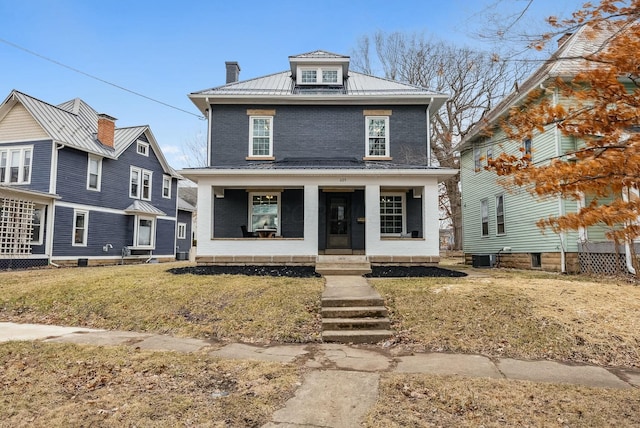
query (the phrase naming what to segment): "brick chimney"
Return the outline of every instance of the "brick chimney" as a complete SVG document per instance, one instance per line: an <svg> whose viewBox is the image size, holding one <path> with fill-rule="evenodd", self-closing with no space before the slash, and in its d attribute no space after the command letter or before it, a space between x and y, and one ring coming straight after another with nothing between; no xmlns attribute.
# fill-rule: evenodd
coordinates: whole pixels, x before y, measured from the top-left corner
<svg viewBox="0 0 640 428"><path fill-rule="evenodd" d="M226 63L225 61L226 71L226 82L227 84L237 82L239 78L240 68L238 62L232 61L227 61Z"/></svg>
<svg viewBox="0 0 640 428"><path fill-rule="evenodd" d="M109 147L114 148L114 142L115 122L117 119L108 115L104 114L98 114L98 128L97 139L104 145Z"/></svg>

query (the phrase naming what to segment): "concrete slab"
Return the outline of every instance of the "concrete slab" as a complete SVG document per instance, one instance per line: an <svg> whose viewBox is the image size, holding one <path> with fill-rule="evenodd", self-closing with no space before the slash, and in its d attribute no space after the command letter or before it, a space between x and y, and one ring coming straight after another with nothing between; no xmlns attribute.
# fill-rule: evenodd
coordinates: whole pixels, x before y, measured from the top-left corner
<svg viewBox="0 0 640 428"><path fill-rule="evenodd" d="M98 331L100 332L76 333L47 340L47 342L85 344L97 346L135 345L152 336L151 334L119 331Z"/></svg>
<svg viewBox="0 0 640 428"><path fill-rule="evenodd" d="M503 377L490 359L477 355L448 354L436 353L427 353L410 356L398 357L399 361L394 371L402 373L423 373L439 375L457 375L469 377L478 377L499 378Z"/></svg>
<svg viewBox="0 0 640 428"><path fill-rule="evenodd" d="M625 380L630 384L636 387L640 387L640 372L636 371L624 370L620 371L622 375L624 380Z"/></svg>
<svg viewBox="0 0 640 428"><path fill-rule="evenodd" d="M362 419L370 407L374 405L378 396L379 374L345 371L310 371L306 376L300 388L296 391L295 396L286 403L285 407L275 412L270 423L263 426L264 428L303 427L315 427L352 428L360 425Z"/></svg>
<svg viewBox="0 0 640 428"><path fill-rule="evenodd" d="M332 276L325 276L325 288L322 295L323 298L335 298L348 297L352 298L363 297L373 297L380 298L379 293L370 286L365 278L358 276Z"/></svg>
<svg viewBox="0 0 640 428"><path fill-rule="evenodd" d="M238 343L233 343L210 353L210 354L221 358L238 359L251 359L256 360L289 363L294 361L298 357L309 353L301 346L287 345L267 347L252 346Z"/></svg>
<svg viewBox="0 0 640 428"><path fill-rule="evenodd" d="M89 329L85 328L55 326L32 324L23 324L8 322L0 322L0 342L15 341L39 340L71 334L79 332L99 332L104 330Z"/></svg>
<svg viewBox="0 0 640 428"><path fill-rule="evenodd" d="M142 349L166 351L172 351L184 353L195 352L210 345L211 344L203 340L186 338L179 338L162 335L155 335L145 339L135 345Z"/></svg>
<svg viewBox="0 0 640 428"><path fill-rule="evenodd" d="M507 378L533 381L538 382L564 383L596 387L619 388L630 388L631 386L603 368L591 366L572 366L550 361L523 361L511 359L500 359L497 364L498 368Z"/></svg>
<svg viewBox="0 0 640 428"><path fill-rule="evenodd" d="M322 344L317 346L314 356L307 363L307 367L313 368L326 367L334 367L340 369L345 369L370 372L379 371L385 371L389 369L391 362L390 358L377 352L355 348L349 346L337 344Z"/></svg>

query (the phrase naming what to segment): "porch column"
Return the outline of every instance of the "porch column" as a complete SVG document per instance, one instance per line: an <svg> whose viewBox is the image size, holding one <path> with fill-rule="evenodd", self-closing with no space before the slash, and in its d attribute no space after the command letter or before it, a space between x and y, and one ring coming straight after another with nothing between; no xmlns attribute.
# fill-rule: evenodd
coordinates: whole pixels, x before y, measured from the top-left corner
<svg viewBox="0 0 640 428"><path fill-rule="evenodd" d="M213 237L213 188L209 185L199 185L197 188L198 200L197 231L198 246L197 247L197 253L210 242Z"/></svg>
<svg viewBox="0 0 640 428"><path fill-rule="evenodd" d="M305 248L313 249L313 250L317 255L318 247L319 210L319 190L318 185L304 185L304 234Z"/></svg>
<svg viewBox="0 0 640 428"><path fill-rule="evenodd" d="M368 254L372 253L375 254L378 252L380 245L380 185L365 185L365 192L365 253Z"/></svg>
<svg viewBox="0 0 640 428"><path fill-rule="evenodd" d="M438 186L436 181L434 184L424 186L422 200L423 198L423 234L428 254L439 255L439 232L440 224Z"/></svg>

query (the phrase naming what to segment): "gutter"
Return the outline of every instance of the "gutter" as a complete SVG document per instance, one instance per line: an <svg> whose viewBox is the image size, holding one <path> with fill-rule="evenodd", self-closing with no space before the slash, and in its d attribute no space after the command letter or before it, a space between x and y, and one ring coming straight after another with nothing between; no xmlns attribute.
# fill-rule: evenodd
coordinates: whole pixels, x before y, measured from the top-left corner
<svg viewBox="0 0 640 428"><path fill-rule="evenodd" d="M432 96L428 105L427 104L426 113L427 136L426 158L427 162L426 164L429 168L431 165L431 136L430 131L431 127L430 118L430 109L434 98Z"/></svg>

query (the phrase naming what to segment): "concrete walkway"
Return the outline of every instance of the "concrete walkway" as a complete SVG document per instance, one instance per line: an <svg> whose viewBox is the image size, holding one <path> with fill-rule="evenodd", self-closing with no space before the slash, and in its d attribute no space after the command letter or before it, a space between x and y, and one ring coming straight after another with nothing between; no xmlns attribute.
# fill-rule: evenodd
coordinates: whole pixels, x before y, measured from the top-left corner
<svg viewBox="0 0 640 428"><path fill-rule="evenodd" d="M506 358L490 359L480 355L433 353L418 353L406 356L394 356L379 347L321 343L294 345L258 346L235 343L216 348L209 341L143 333L98 330L82 328L0 322L0 342L15 340L35 340L103 346L121 345L138 347L146 350L185 352L206 351L217 357L231 359L244 359L301 364L308 369L301 385L292 399L281 409L275 412L265 428L308 427L351 427L359 425L361 418L376 401L380 373L421 373L435 375L448 375L574 384L593 387L622 388L640 387L640 371L624 370L610 370L602 367L583 365L569 365L551 361L525 361Z"/></svg>

